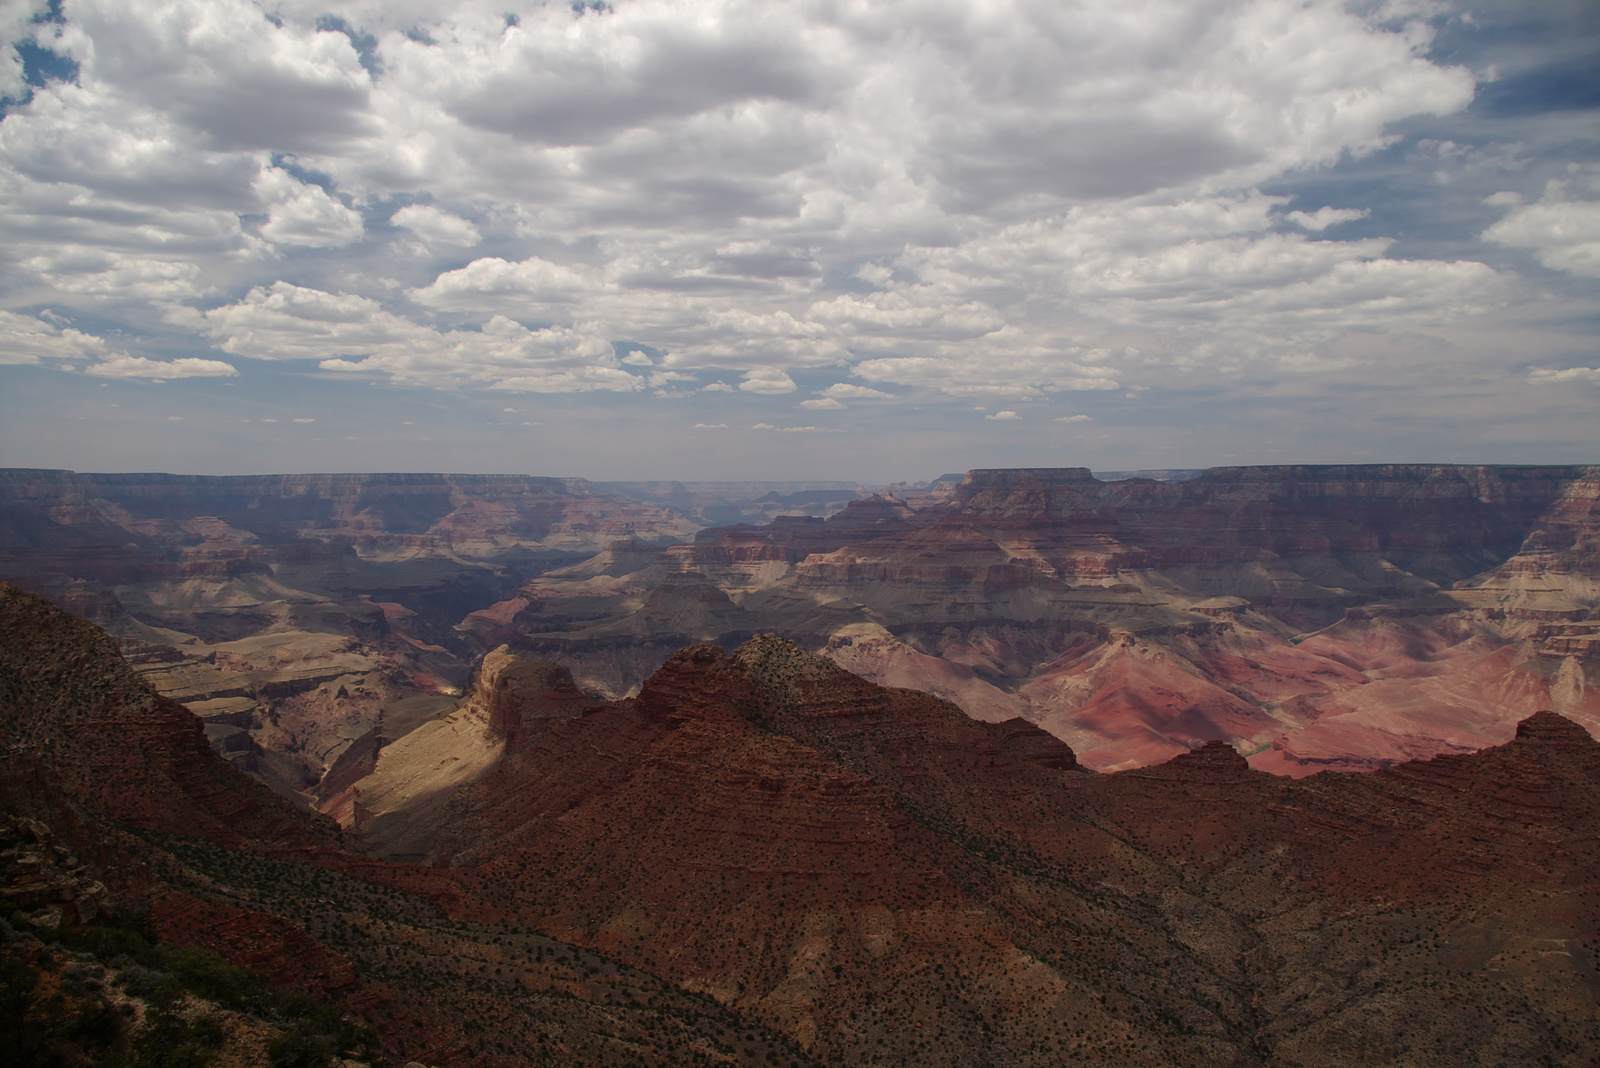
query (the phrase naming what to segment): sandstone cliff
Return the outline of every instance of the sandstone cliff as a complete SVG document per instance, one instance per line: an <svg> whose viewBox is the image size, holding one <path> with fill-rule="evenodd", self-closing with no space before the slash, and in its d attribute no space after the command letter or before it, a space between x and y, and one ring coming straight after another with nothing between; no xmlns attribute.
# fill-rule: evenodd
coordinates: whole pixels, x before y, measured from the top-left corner
<svg viewBox="0 0 1600 1068"><path fill-rule="evenodd" d="M518 659L503 647L484 656L466 696L449 714L425 723L387 744L380 738L360 751L372 753L362 776L353 770L349 787L324 800L323 808L357 833L366 852L388 859L432 862L436 838L447 825L447 811L455 791L492 773L506 755L516 753L556 722L581 715L594 702L576 689L567 670L546 662Z"/></svg>

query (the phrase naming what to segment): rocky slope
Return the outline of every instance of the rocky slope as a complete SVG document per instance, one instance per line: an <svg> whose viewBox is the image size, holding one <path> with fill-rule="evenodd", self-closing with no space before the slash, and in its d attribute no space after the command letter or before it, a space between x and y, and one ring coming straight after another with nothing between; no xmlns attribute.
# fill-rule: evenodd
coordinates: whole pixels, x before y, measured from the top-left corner
<svg viewBox="0 0 1600 1068"><path fill-rule="evenodd" d="M701 531L694 544L653 550L632 541L615 544L585 563L545 573L464 624L485 646L502 643L571 665L580 686L613 695L629 693L677 646L696 640L732 647L762 630L786 635L875 681L918 688L952 700L979 719L1026 718L1071 744L1086 765L1103 770L1153 764L1214 738L1241 745L1256 766L1297 776L1328 768L1362 770L1504 742L1519 720L1546 706L1600 730L1600 467L1369 466L1212 469L1185 481L1100 481L1082 469L972 471L948 501L915 508L890 496L858 501L833 517Z"/></svg>
<svg viewBox="0 0 1600 1068"><path fill-rule="evenodd" d="M199 835L236 848L247 842L278 847L310 848L335 845L340 835L331 822L317 820L215 756L206 740L202 722L187 709L158 693L124 666L115 643L103 630L0 582L0 731L14 757L43 759L62 790L104 818L142 830Z"/></svg>
<svg viewBox="0 0 1600 1068"><path fill-rule="evenodd" d="M792 1036L825 1063L1028 1064L1400 1064L1581 1063L1600 1039L1596 882L1600 854L1593 794L1600 785L1600 746L1573 722L1546 712L1527 719L1506 746L1373 772L1294 781L1253 770L1231 747L1214 742L1160 766L1107 776L1082 771L1066 746L1026 722L980 723L919 692L880 689L783 640L764 637L729 654L705 644L679 652L632 698L558 724L455 798L445 850L465 883L462 914L505 917L665 976Z"/></svg>
<svg viewBox="0 0 1600 1068"><path fill-rule="evenodd" d="M130 928L184 946L212 950L278 985L336 1000L351 1017L376 1027L383 1052L394 1064L415 1060L438 1066L558 1063L582 1065L811 1064L787 1038L714 1002L573 944L494 921L453 917L442 902L459 905L472 882L436 869L384 865L342 850L340 832L233 768L206 745L201 720L155 692L125 664L105 632L13 587L0 583L0 977L7 1017L64 974L55 952L19 930L93 947L127 949ZM513 664L489 690L496 730L525 737L551 708L545 674ZM59 1015L63 1034L88 1034L96 1021L70 1016L94 1000L57 999L36 1005Z"/></svg>
<svg viewBox="0 0 1600 1068"><path fill-rule="evenodd" d="M507 741L494 768L454 789L437 843L446 867L388 863L293 837L285 827L317 825L229 768L203 745L167 743L173 784L226 781L284 816L198 837L122 828L109 807L147 821L148 811L95 785L153 767L144 751L81 724L122 723L124 731L167 737L169 717L92 629L17 591L0 589L8 613L6 693L20 695L1 796L28 803L28 782L50 778L77 816L78 855L99 858L116 839L135 854L109 868L93 858L71 870L110 886L114 911L141 894L165 937L209 947L337 999L377 1028L386 1054L441 1065L599 1064L1298 1065L1587 1065L1600 1041L1600 809L1600 745L1572 721L1546 712L1528 718L1505 745L1362 774L1294 780L1253 770L1230 746L1212 742L1162 765L1105 776L1082 769L1067 746L1023 720L984 724L921 692L880 688L783 639L759 636L731 654L706 644L679 652L632 699L582 710L561 672L501 655L473 689L487 733ZM160 794L205 832L217 800L174 785ZM43 636L19 645L12 625Z"/></svg>

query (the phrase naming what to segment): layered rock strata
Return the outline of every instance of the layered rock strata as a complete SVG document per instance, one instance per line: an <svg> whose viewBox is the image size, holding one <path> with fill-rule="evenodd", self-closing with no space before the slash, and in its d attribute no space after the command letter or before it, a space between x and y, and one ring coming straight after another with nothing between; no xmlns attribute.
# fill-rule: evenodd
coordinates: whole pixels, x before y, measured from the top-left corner
<svg viewBox="0 0 1600 1068"><path fill-rule="evenodd" d="M105 908L180 946L204 946L276 982L337 1000L348 1014L377 1028L387 1057L441 1066L546 1064L671 1066L704 1061L736 1065L813 1064L790 1040L715 1003L576 945L496 922L455 920L439 902L461 903L472 884L439 869L384 865L343 851L333 826L300 810L223 761L204 743L201 722L155 694L120 658L109 635L39 599L0 583L0 897L14 927L0 926L0 933L36 961L52 951L15 932L96 924ZM488 687L496 729L528 732L563 700L559 685L549 705L540 686L530 709L517 699L531 680L511 664L506 687ZM119 930L110 930L95 944L116 946Z"/></svg>
<svg viewBox="0 0 1600 1068"><path fill-rule="evenodd" d="M1572 721L1544 712L1526 720L1508 745L1357 776L1331 775L1300 782L1259 772L1231 747L1214 741L1162 765L1107 776L1085 773L1063 744L1022 720L982 724L919 692L880 689L779 638L756 638L731 655L705 644L681 651L632 698L557 725L457 798L451 820L450 862L474 887L458 906L467 915L508 917L673 978L795 1037L809 1053L831 1063L1192 1063L1285 1064L1412 1063L1485 1064L1544 1056L1577 1065L1600 1036L1600 990L1592 980L1599 914L1586 891L1600 873L1593 795L1600 782L1600 746Z"/></svg>
<svg viewBox="0 0 1600 1068"><path fill-rule="evenodd" d="M781 633L878 682L924 689L986 720L1021 716L1068 742L1091 768L1116 769L1158 762L1212 739L1239 744L1257 767L1300 776L1324 769L1368 770L1438 753L1467 751L1507 740L1517 721L1546 706L1600 729L1600 510L1600 469L1589 467L1474 467L1443 465L1216 468L1184 481L1100 481L1084 469L973 470L946 501L917 509L888 496L858 501L833 517L701 531L694 543L651 553L634 544L616 544L587 562L538 577L468 627L490 640L570 664L581 687L626 695L679 644L711 640L729 649L762 630Z"/></svg>

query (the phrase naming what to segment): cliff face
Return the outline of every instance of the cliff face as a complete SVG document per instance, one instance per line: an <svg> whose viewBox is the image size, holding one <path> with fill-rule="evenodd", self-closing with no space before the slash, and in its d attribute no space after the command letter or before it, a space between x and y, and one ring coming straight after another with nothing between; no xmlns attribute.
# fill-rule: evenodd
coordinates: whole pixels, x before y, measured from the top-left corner
<svg viewBox="0 0 1600 1068"><path fill-rule="evenodd" d="M1114 769L1158 762L1213 738L1241 744L1257 766L1300 776L1328 768L1361 770L1505 741L1518 720L1548 706L1600 730L1600 510L1600 467L1363 466L1212 469L1187 482L1098 481L1084 469L972 471L947 501L915 510L890 498L859 501L830 519L702 531L693 546L550 572L526 584L505 607L517 646L571 663L581 686L625 694L661 660L641 653L707 639L731 646L764 629L783 633L873 680L934 692L983 719L1027 718L1068 742L1091 768ZM721 613L682 625L638 598L668 587L727 599Z"/></svg>
<svg viewBox="0 0 1600 1068"><path fill-rule="evenodd" d="M158 690L201 713L212 747L282 793L353 820L351 785L373 771L376 739L394 740L455 707L478 655L501 646L568 666L579 689L617 698L632 693L681 646L708 641L730 649L763 632L779 633L874 681L946 697L980 720L1026 719L1072 746L1083 765L1104 771L1158 763L1214 738L1238 744L1256 767L1290 775L1372 768L1505 742L1519 720L1546 706L1600 731L1600 468L1355 465L1212 469L1186 481L1100 481L1083 469L979 470L912 503L885 495L854 499L834 516L779 515L770 523L705 529L659 504L601 496L580 480L495 476L371 475L205 478L0 471L0 570L108 627ZM705 485L616 485L638 496L708 509ZM756 512L853 494L828 486L786 495L762 483Z"/></svg>
<svg viewBox="0 0 1600 1068"><path fill-rule="evenodd" d="M389 739L374 733L346 751L357 759L343 762L326 781L321 809L358 834L363 849L372 855L394 860L432 862L436 855L436 838L449 830L448 808L455 792L491 773L509 755L514 755L556 723L579 716L596 703L575 688L569 671L552 663L519 659L502 647L485 655L465 696L450 712Z"/></svg>

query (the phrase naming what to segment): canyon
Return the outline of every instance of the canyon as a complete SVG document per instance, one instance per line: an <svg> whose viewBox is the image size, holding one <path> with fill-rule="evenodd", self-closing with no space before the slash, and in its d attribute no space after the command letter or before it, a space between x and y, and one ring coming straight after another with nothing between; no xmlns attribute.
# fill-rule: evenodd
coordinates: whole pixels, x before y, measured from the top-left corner
<svg viewBox="0 0 1600 1068"><path fill-rule="evenodd" d="M207 743L204 722L156 692L104 631L31 594L0 584L0 797L9 825L58 852L14 846L0 897L9 921L0 954L51 977L31 892L46 877L75 896L60 929L141 915L159 938L209 949L282 985L328 999L371 1029L384 1056L434 1065L609 1064L1405 1065L1588 1064L1600 1041L1600 808L1600 744L1570 718L1544 711L1524 718L1502 745L1369 771L1293 778L1255 770L1231 745L1213 741L1162 763L1105 775L1085 769L1069 746L1024 719L984 722L925 692L879 686L784 638L758 635L732 650L702 643L678 650L629 697L604 703L582 693L565 668L496 650L475 673L452 730L493 749L495 758L427 786L428 766L401 759L371 839L272 791L220 758ZM399 741L377 750L350 801L402 750Z"/></svg>
<svg viewBox="0 0 1600 1068"><path fill-rule="evenodd" d="M1181 481L1099 480L1083 469L975 471L915 506L888 494L855 501L833 516L701 530L692 543L659 548L621 540L588 561L544 573L460 626L486 646L499 643L571 666L580 687L612 697L629 693L674 650L692 640L732 646L759 632L784 634L868 679L945 696L979 719L1025 718L1070 744L1087 767L1112 771L1153 764L1217 739L1239 748L1256 768L1299 777L1324 769L1365 770L1505 742L1520 719L1549 707L1596 731L1600 714L1600 469L1376 466L1213 469Z"/></svg>
<svg viewBox="0 0 1600 1068"><path fill-rule="evenodd" d="M454 629L461 619L510 595L524 581L551 568L582 562L620 538L661 546L684 541L716 517L753 518L836 507L859 494L845 483L630 483L601 487L582 479L479 475L311 475L263 476L89 475L57 470L0 469L0 576L103 625L160 692L198 712L217 751L281 793L315 806L324 777L347 749L363 736L393 738L451 709L482 650Z"/></svg>
<svg viewBox="0 0 1600 1068"><path fill-rule="evenodd" d="M194 476L0 471L0 576L104 625L156 689L200 713L216 750L284 795L352 822L352 786L384 747L457 715L475 663L494 649L560 663L595 701L629 696L680 647L709 642L730 650L757 634L778 633L868 679L936 694L981 720L1026 719L1070 745L1084 766L1105 772L1156 764L1215 740L1233 744L1256 768L1298 777L1324 770L1366 770L1503 743L1532 712L1551 708L1595 732L1600 718L1600 467L1342 466L1215 468L1098 478L1083 468L986 470L874 491L846 483L599 483L573 478L456 475Z"/></svg>

